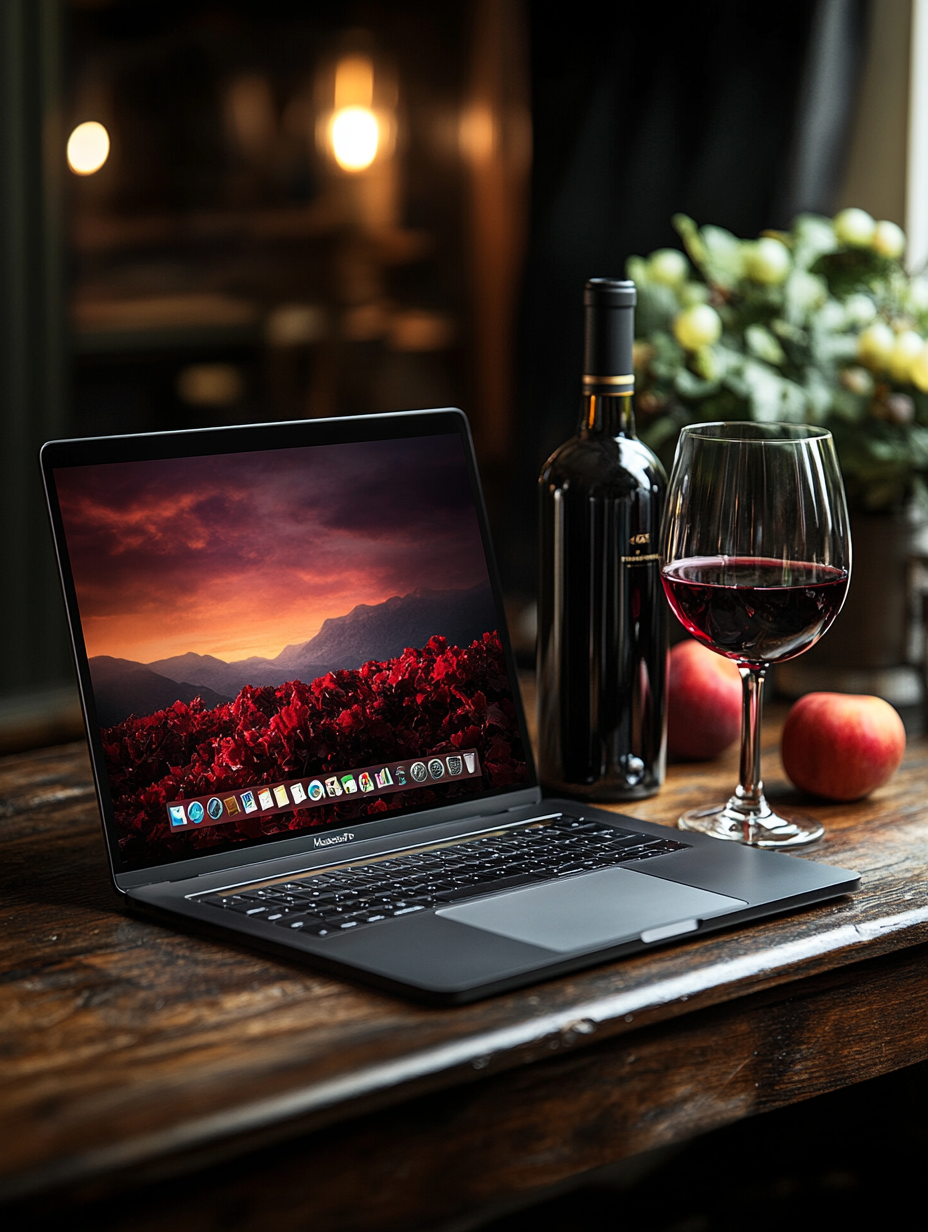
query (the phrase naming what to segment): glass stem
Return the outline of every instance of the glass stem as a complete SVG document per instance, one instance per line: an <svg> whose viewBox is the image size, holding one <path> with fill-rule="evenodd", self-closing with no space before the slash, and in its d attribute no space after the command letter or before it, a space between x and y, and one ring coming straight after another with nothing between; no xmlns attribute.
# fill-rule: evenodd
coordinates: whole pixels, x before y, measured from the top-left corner
<svg viewBox="0 0 928 1232"><path fill-rule="evenodd" d="M764 797L761 775L761 728L762 698L766 669L739 664L739 671L742 678L743 695L741 753L740 762L740 783L729 805L741 815L745 844L752 841L754 825L771 812Z"/></svg>

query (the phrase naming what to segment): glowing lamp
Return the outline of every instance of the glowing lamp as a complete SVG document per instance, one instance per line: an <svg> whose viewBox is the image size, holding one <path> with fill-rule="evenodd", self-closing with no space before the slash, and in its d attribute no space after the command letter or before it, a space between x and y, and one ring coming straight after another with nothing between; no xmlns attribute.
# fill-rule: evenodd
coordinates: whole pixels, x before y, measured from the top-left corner
<svg viewBox="0 0 928 1232"><path fill-rule="evenodd" d="M342 169L348 171L360 171L370 166L377 154L380 136L377 118L369 108L360 106L347 106L336 112L331 120L331 141L335 160Z"/></svg>
<svg viewBox="0 0 928 1232"><path fill-rule="evenodd" d="M320 149L342 172L359 173L384 162L392 155L395 136L394 110L396 103L396 87L391 72L382 65L377 68L371 54L350 50L328 66L319 79L316 137Z"/></svg>
<svg viewBox="0 0 928 1232"><path fill-rule="evenodd" d="M91 175L98 171L106 162L110 148L109 136L105 127L97 121L87 121L80 124L72 131L67 144L67 160L72 173L84 176Z"/></svg>

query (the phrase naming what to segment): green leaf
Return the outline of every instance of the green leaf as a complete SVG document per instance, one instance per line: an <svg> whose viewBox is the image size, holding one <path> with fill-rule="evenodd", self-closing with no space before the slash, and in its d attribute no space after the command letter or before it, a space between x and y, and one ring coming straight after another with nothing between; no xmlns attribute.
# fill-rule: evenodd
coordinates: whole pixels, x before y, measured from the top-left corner
<svg viewBox="0 0 928 1232"><path fill-rule="evenodd" d="M868 413L869 398L855 394L838 384L831 391L831 414L844 422L856 424L864 420Z"/></svg>
<svg viewBox="0 0 928 1232"><path fill-rule="evenodd" d="M723 288L732 289L743 275L743 243L729 232L721 228L710 225L703 227L700 233L706 251L705 272L708 280Z"/></svg>
<svg viewBox="0 0 928 1232"><path fill-rule="evenodd" d="M800 347L808 346L808 333L795 324L781 319L774 319L771 323L771 331L779 338Z"/></svg>
<svg viewBox="0 0 928 1232"><path fill-rule="evenodd" d="M824 280L801 268L794 268L784 284L784 317L791 324L800 326L806 324L811 314L818 310L828 299L828 289Z"/></svg>
<svg viewBox="0 0 928 1232"><path fill-rule="evenodd" d="M833 381L828 380L818 369L810 367L806 369L803 375L803 386L805 393L808 422L820 425L826 424L833 407L836 385Z"/></svg>
<svg viewBox="0 0 928 1232"><path fill-rule="evenodd" d="M697 268L704 272L706 257L706 249L695 222L685 214L679 213L672 217L672 224L677 231L683 241L686 251Z"/></svg>
<svg viewBox="0 0 928 1232"><path fill-rule="evenodd" d="M685 352L671 335L664 331L658 330L648 339L654 347L655 353L650 365L651 371L658 380L672 384L678 371L685 366Z"/></svg>
<svg viewBox="0 0 928 1232"><path fill-rule="evenodd" d="M754 360L747 360L744 365L742 376L750 401L753 419L759 422L803 422L805 418L806 396L802 387L782 376L767 365Z"/></svg>
<svg viewBox="0 0 928 1232"><path fill-rule="evenodd" d="M705 397L716 390L718 386L718 380L709 380L699 377L687 368L683 368L676 374L675 383L676 391L683 397L690 400L697 400Z"/></svg>
<svg viewBox="0 0 928 1232"><path fill-rule="evenodd" d="M838 246L831 221L823 216L808 214L800 214L794 221L791 231L790 241L793 253L794 265L806 269L817 261L823 254L835 251Z"/></svg>
<svg viewBox="0 0 928 1232"><path fill-rule="evenodd" d="M681 425L672 415L661 415L649 425L646 431L642 432L641 439L655 452L659 451L664 444L668 440L678 432Z"/></svg>
<svg viewBox="0 0 928 1232"><path fill-rule="evenodd" d="M635 317L635 330L637 338L646 338L658 329L669 333L674 319L680 310L679 302L673 290L665 285L654 282L645 282L637 285L638 295Z"/></svg>
<svg viewBox="0 0 928 1232"><path fill-rule="evenodd" d="M748 349L755 357L773 365L779 366L785 363L786 357L782 347L770 331L760 324L751 324L745 330L745 338Z"/></svg>

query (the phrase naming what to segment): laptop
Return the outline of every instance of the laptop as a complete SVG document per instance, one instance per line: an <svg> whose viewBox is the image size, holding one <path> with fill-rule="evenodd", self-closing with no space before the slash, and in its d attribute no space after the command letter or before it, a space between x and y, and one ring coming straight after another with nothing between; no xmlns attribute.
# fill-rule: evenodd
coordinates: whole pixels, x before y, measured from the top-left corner
<svg viewBox="0 0 928 1232"><path fill-rule="evenodd" d="M172 925L193 928L430 1001L464 1002L632 953L847 893L860 883L850 871L669 829L572 801L544 798L536 778L467 420L456 408L336 419L52 442L40 453L113 884L131 909Z"/></svg>

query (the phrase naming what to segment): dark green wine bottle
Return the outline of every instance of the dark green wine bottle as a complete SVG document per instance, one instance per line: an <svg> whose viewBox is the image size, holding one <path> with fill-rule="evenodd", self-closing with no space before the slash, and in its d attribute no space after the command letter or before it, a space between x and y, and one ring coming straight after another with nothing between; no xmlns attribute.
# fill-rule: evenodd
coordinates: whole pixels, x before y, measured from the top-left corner
<svg viewBox="0 0 928 1232"><path fill-rule="evenodd" d="M582 404L578 433L557 450L545 464L540 477L540 567L538 653L539 770L543 786L557 793L604 801L632 800L655 794L664 779L666 742L667 608L660 577L658 538L666 491L666 476L660 461L635 435L632 350L636 294L634 282L592 278L585 287L585 347Z"/></svg>

